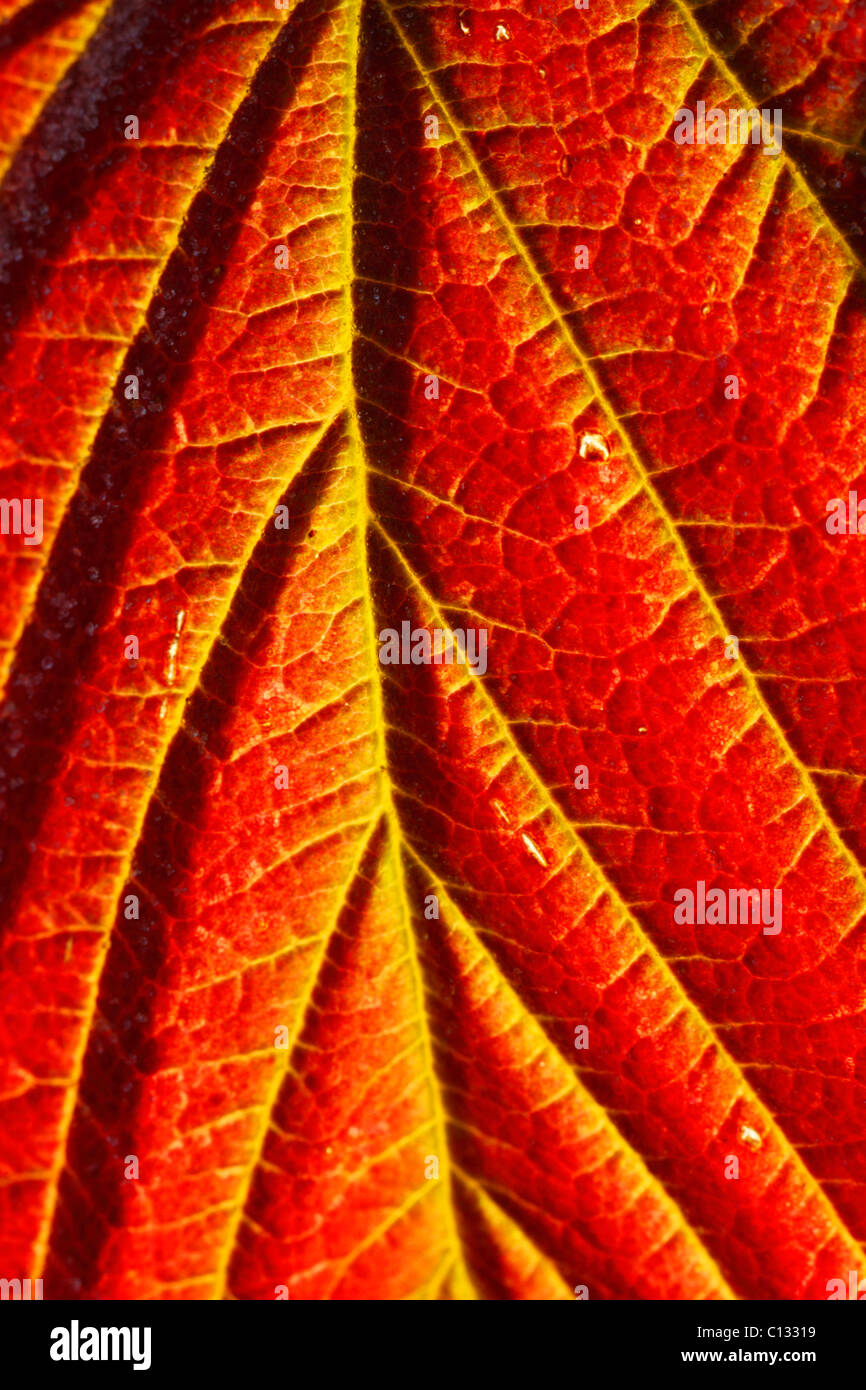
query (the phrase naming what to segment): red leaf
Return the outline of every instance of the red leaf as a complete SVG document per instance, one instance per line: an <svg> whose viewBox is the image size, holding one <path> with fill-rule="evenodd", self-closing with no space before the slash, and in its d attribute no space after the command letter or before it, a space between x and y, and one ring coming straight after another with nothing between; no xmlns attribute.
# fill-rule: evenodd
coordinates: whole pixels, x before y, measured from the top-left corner
<svg viewBox="0 0 866 1390"><path fill-rule="evenodd" d="M828 532L827 501L863 486L857 450L864 300L846 196L820 186L828 145L859 130L854 56L837 91L816 48L741 8L664 5L637 12L540 0L511 9L300 0L287 15L263 5L49 5L11 6L0 35L8 171L0 195L3 499L43 499L44 537L2 536L0 622L7 660L0 743L3 1081L0 1096L0 1270L43 1279L49 1298L822 1298L863 1261L863 907L859 536ZM783 150L675 142L680 108L750 108L754 91L784 112ZM472 662L383 662L387 632L466 630ZM718 890L732 920L683 920L675 905ZM827 55L856 41L856 10L820 30ZM764 891L775 915L747 916L742 891Z"/></svg>

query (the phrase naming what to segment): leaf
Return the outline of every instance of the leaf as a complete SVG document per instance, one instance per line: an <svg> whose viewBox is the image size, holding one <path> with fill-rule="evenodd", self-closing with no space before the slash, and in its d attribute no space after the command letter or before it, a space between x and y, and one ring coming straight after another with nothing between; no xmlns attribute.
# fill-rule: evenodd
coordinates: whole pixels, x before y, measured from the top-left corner
<svg viewBox="0 0 866 1390"><path fill-rule="evenodd" d="M783 71L759 41L743 69L713 32L752 33L748 14L542 0L510 9L300 0L285 14L260 4L53 6L32 1L7 18L0 54L53 87L3 130L11 163L0 192L3 310L3 497L45 499L43 544L3 536L0 617L7 661L0 758L4 822L0 1128L0 1267L41 1278L49 1298L826 1298L828 1280L864 1270L863 1009L859 537L827 534L825 501L857 487L863 294L853 239L797 152L673 143L673 114L684 104L743 105L739 73ZM782 891L783 926L677 923L675 893L696 886ZM402 626L486 630L486 664L381 664L379 634Z"/></svg>
<svg viewBox="0 0 866 1390"><path fill-rule="evenodd" d="M747 90L766 104L780 105L788 133L787 146L820 202L862 261L864 244L862 211L866 174L862 135L865 110L860 71L862 56L862 11L857 4L837 3L817 13L780 8L771 12L749 3L730 6L711 3L691 7L717 61L726 62Z"/></svg>

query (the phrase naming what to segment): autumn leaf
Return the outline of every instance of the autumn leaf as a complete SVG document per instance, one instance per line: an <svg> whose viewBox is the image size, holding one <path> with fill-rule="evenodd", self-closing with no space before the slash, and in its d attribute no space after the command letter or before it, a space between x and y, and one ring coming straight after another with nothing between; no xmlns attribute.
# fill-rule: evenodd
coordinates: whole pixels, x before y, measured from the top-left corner
<svg viewBox="0 0 866 1390"><path fill-rule="evenodd" d="M26 3L0 9L0 344L2 945L0 949L0 1272L44 1280L46 1298L825 1299L835 1280L866 1273L863 752L866 699L860 534L830 532L827 504L862 489L864 301L858 227L826 161L858 169L857 6L822 24L820 46L748 5L529 0L513 7L349 0ZM677 115L700 109L781 109L782 153L762 142L678 142Z"/></svg>

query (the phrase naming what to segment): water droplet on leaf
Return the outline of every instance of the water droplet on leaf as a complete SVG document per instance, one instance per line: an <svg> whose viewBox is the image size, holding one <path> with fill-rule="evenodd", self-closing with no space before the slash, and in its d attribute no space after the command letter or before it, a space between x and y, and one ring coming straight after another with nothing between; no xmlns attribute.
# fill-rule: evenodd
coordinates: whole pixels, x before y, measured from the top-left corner
<svg viewBox="0 0 866 1390"><path fill-rule="evenodd" d="M579 447L579 452L581 459L607 459L611 455L606 439L599 433L587 433L582 436Z"/></svg>
<svg viewBox="0 0 866 1390"><path fill-rule="evenodd" d="M543 867L547 868L547 862L541 852L528 834L522 833L522 840L529 854Z"/></svg>

